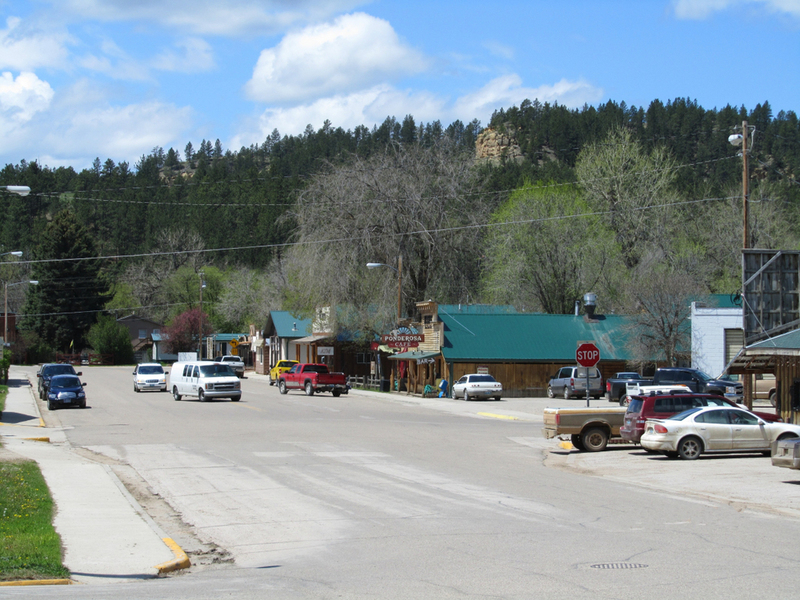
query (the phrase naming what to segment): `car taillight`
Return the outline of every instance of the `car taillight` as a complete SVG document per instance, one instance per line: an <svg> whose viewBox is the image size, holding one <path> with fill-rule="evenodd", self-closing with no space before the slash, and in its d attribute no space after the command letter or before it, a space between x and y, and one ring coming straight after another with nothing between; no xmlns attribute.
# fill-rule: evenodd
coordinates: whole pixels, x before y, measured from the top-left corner
<svg viewBox="0 0 800 600"><path fill-rule="evenodd" d="M606 391L609 392L611 391L611 386L610 381L607 381L606 386Z"/></svg>
<svg viewBox="0 0 800 600"><path fill-rule="evenodd" d="M570 387L574 387L574 378L570 378Z"/></svg>
<svg viewBox="0 0 800 600"><path fill-rule="evenodd" d="M560 421L561 415L558 413L556 413L556 425L558 426L560 425Z"/></svg>
<svg viewBox="0 0 800 600"><path fill-rule="evenodd" d="M654 431L657 433L662 433L660 434L668 433L668 429L664 426L660 424L655 424L654 427Z"/></svg>

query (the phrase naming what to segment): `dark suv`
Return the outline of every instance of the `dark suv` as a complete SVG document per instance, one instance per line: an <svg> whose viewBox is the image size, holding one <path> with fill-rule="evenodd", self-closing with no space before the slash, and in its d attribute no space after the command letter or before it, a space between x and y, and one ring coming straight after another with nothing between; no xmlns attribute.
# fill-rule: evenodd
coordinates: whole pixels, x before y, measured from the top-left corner
<svg viewBox="0 0 800 600"><path fill-rule="evenodd" d="M676 414L692 408L711 406L733 407L740 408L736 403L722 396L714 394L687 394L652 395L648 396L632 396L623 420L623 424L620 428L620 435L626 442L639 443L645 428L645 422L649 419L667 419ZM783 421L780 417L770 413L752 411L760 418L768 422Z"/></svg>
<svg viewBox="0 0 800 600"><path fill-rule="evenodd" d="M76 372L71 364L63 363L45 363L37 373L38 383L38 392L41 400L46 400L49 386L51 378L55 375L72 375L81 376L82 372Z"/></svg>

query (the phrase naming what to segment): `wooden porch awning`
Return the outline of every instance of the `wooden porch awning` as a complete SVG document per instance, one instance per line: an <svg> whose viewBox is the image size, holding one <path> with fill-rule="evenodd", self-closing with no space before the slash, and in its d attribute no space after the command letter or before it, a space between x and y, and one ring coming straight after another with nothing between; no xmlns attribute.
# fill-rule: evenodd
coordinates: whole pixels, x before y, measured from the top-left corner
<svg viewBox="0 0 800 600"><path fill-rule="evenodd" d="M421 351L409 351L388 356L389 360L414 360L418 362L423 361L428 362L429 358L431 363L435 357L440 356L441 352Z"/></svg>

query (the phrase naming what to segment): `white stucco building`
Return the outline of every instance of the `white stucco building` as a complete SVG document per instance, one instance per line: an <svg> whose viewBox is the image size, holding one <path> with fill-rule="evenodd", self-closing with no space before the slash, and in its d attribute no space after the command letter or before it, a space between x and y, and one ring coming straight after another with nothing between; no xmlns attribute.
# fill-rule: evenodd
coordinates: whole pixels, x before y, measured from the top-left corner
<svg viewBox="0 0 800 600"><path fill-rule="evenodd" d="M691 335L692 367L703 371L713 377L718 377L743 346L744 339L743 326L743 312L741 307L710 307L701 302L691 302Z"/></svg>

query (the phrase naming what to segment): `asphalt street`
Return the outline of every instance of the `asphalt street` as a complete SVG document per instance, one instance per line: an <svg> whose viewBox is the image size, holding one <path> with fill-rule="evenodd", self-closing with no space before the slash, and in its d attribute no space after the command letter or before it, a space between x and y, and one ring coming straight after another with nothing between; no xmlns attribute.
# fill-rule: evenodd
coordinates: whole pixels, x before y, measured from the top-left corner
<svg viewBox="0 0 800 600"><path fill-rule="evenodd" d="M169 394L132 392L130 368L83 368L90 408L42 412L46 426L62 433L69 447L134 471L148 491L170 506L172 520L152 517L159 527L186 546L191 559L213 547L225 560L203 564L154 580L111 584L107 582L58 589L59 597L259 598L267 595L290 598L454 598L473 597L524 598L563 595L592 598L761 597L766 591L778 597L792 597L799 581L793 545L800 528L796 472L772 467L767 457L705 457L693 463L668 461L622 445L597 454L571 452L540 435L543 406L582 404L579 400L515 399L471 403L356 391L347 396L280 394L263 379L252 375L243 381L242 402L175 402ZM55 597L55 591L38 588L24 597Z"/></svg>

